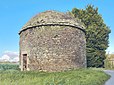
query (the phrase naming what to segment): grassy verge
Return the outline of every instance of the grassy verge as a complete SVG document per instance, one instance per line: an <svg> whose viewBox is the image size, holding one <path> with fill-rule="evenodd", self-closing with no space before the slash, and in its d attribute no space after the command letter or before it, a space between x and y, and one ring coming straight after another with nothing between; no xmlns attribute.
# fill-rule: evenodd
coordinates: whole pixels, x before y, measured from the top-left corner
<svg viewBox="0 0 114 85"><path fill-rule="evenodd" d="M33 72L34 71L27 72L13 71L14 70L9 71L11 70L7 71L9 70L4 71L0 71L0 85L103 85L104 83L110 76L106 75L104 72L96 70L88 69L78 69L76 70L69 71L63 72L56 72L52 73L42 72L35 72L37 71Z"/></svg>

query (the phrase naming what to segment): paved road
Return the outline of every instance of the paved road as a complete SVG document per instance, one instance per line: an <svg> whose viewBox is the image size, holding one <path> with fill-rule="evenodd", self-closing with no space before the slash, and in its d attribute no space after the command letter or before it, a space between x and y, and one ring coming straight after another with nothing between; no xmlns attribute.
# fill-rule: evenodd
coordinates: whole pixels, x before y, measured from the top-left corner
<svg viewBox="0 0 114 85"><path fill-rule="evenodd" d="M104 72L112 76L111 77L108 81L106 81L105 85L114 85L114 70L104 70Z"/></svg>

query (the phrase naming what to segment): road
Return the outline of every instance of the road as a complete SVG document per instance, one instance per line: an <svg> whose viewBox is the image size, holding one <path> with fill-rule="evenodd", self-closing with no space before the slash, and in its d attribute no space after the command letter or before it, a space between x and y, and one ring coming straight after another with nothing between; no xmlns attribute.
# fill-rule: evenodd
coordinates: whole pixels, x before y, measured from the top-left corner
<svg viewBox="0 0 114 85"><path fill-rule="evenodd" d="M114 70L104 70L104 72L112 76L111 77L108 81L106 81L105 85L114 85Z"/></svg>

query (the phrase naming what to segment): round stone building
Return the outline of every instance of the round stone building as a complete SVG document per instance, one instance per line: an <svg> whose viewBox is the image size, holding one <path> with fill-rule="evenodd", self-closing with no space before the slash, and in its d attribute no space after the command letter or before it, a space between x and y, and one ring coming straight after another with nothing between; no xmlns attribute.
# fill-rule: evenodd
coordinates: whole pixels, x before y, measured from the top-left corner
<svg viewBox="0 0 114 85"><path fill-rule="evenodd" d="M34 17L21 29L19 33L20 37L20 60L20 67L22 71L31 70L50 71L61 71L76 68L82 68L86 67L86 46L85 31L84 27L79 20L77 20L70 16L70 15L54 11L48 11L40 13Z"/></svg>

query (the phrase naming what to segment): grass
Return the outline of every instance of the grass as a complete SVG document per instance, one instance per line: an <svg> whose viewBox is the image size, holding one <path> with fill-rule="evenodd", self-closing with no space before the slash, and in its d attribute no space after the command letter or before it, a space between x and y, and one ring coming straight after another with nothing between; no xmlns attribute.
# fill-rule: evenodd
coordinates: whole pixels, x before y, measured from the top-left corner
<svg viewBox="0 0 114 85"><path fill-rule="evenodd" d="M103 72L98 70L88 69L76 69L78 70L74 70L62 72L50 72L52 73L46 72L31 71L27 72L22 72L14 70L10 70L0 71L0 85L103 85L104 83L110 76L107 75Z"/></svg>
<svg viewBox="0 0 114 85"><path fill-rule="evenodd" d="M0 66L0 70L12 70L10 69L15 70L19 70L19 65L18 64L6 63L1 63Z"/></svg>

